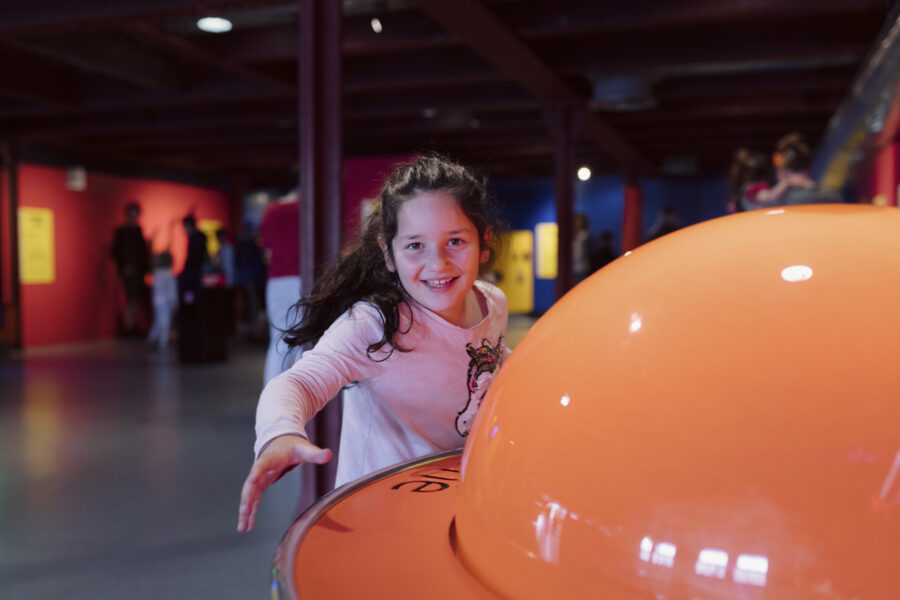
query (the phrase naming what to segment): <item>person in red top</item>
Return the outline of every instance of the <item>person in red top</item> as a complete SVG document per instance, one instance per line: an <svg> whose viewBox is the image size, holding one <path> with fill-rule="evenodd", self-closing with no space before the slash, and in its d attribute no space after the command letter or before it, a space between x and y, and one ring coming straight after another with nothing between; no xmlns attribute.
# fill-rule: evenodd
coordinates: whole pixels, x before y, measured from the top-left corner
<svg viewBox="0 0 900 600"><path fill-rule="evenodd" d="M268 204L264 213L260 228L261 244L268 257L268 278L266 288L266 309L270 331L270 336L265 365L264 384L292 365L299 356L299 350L292 350L282 339L284 333L293 323L293 319L289 319L289 313L301 296L299 235L299 197L295 191ZM300 315L292 315L299 319Z"/></svg>

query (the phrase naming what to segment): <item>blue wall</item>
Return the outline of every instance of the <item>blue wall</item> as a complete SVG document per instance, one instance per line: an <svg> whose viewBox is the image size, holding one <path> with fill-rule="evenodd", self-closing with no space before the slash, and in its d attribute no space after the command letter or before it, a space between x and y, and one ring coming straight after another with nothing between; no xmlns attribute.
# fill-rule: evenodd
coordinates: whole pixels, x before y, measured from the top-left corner
<svg viewBox="0 0 900 600"><path fill-rule="evenodd" d="M725 215L728 196L728 184L725 177L697 177L644 178L641 183L643 193L642 230L645 234L654 224L662 207L671 203L678 212L680 225L685 226ZM555 222L554 184L552 179L534 178L530 179L499 179L492 181L490 186L503 216L513 230L524 229L534 230L536 224L542 222ZM615 247L621 248L622 232L624 185L623 178L616 176L591 177L587 182L576 182L575 212L584 212L589 218L592 232L597 236L606 229L614 235ZM554 301L554 280L535 279L534 311L542 312L548 309Z"/></svg>
<svg viewBox="0 0 900 600"><path fill-rule="evenodd" d="M680 226L684 227L727 214L727 206L729 191L728 181L725 177L698 177L678 177L646 179L642 181L643 202L642 215L642 231L646 234L654 225L659 213L666 204L672 204L678 212Z"/></svg>
<svg viewBox="0 0 900 600"><path fill-rule="evenodd" d="M496 197L502 216L508 223L511 230L533 230L536 224L542 222L555 222L554 185L552 179L500 179L491 182L491 192ZM534 278L534 311L541 312L547 310L554 300L554 292L555 280Z"/></svg>

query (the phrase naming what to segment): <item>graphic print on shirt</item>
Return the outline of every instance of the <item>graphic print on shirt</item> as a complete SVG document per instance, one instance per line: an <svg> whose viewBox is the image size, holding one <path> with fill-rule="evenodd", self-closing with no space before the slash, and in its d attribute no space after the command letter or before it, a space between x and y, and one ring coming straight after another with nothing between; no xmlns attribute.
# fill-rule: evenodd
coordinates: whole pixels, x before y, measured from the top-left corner
<svg viewBox="0 0 900 600"><path fill-rule="evenodd" d="M503 346L503 336L500 336L497 344L492 347L487 339L483 339L481 347L475 348L470 344L466 344L466 350L470 357L467 373L468 400L466 405L458 414L456 420L456 429L460 436L467 437L478 409L496 370L499 364Z"/></svg>

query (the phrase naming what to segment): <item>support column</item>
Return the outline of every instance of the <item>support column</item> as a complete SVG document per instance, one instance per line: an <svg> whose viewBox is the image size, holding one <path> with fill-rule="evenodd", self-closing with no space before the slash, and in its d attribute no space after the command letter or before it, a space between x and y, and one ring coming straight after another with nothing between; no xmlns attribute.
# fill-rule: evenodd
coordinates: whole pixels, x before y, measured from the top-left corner
<svg viewBox="0 0 900 600"><path fill-rule="evenodd" d="M572 288L574 281L573 272L572 249L574 212L575 146L584 118L584 106L572 103L561 103L544 108L545 120L555 142L554 166L556 219L558 228L557 275L555 286L555 299L558 300Z"/></svg>
<svg viewBox="0 0 900 600"><path fill-rule="evenodd" d="M6 220L9 233L8 241L3 242L2 230L0 233L0 243L8 244L5 250L0 247L0 309L3 313L0 322L0 348L5 344L16 349L21 349L23 340L22 334L18 226L19 185L18 181L19 169L18 149L13 144L3 143L0 147L0 157L7 174L7 213L0 221ZM3 265L9 265L9 273L4 272ZM2 260L4 253L8 258L8 263Z"/></svg>
<svg viewBox="0 0 900 600"><path fill-rule="evenodd" d="M300 260L302 285L304 296L311 291L314 282L326 265L338 257L340 238L340 209L342 194L341 102L341 27L342 3L331 0L299 0L299 85L300 239ZM333 487L336 468L341 418L339 397L317 415L307 430L315 444L333 449L334 458L329 464L318 467L307 466L302 469L301 509Z"/></svg>
<svg viewBox="0 0 900 600"><path fill-rule="evenodd" d="M638 170L635 166L627 166L624 171L624 203L622 237L622 253L629 251L642 244L642 193Z"/></svg>

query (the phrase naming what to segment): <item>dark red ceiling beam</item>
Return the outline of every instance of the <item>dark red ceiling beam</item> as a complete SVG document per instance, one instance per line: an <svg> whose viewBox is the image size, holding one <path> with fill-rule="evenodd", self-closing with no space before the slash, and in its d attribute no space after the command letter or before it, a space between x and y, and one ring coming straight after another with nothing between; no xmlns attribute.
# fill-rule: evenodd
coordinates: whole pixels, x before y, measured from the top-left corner
<svg viewBox="0 0 900 600"><path fill-rule="evenodd" d="M867 39L853 42L804 48L771 48L759 47L756 52L746 49L739 52L724 51L719 55L702 45L695 48L679 47L669 52L628 54L628 48L621 48L622 55L618 58L596 54L589 57L576 49L567 51L565 56L558 53L550 59L562 74L579 75L586 72L598 75L603 73L642 72L654 77L674 77L698 75L714 76L736 74L752 77L758 73L805 68L817 68L859 65L871 44Z"/></svg>
<svg viewBox="0 0 900 600"><path fill-rule="evenodd" d="M783 134L791 130L802 130L808 132L821 131L824 125L820 114L807 117L794 117L782 119L773 119L755 120L751 119L739 120L732 119L715 124L711 123L703 127L698 127L694 124L688 123L677 126L662 126L658 125L641 128L630 126L627 130L630 138L642 141L658 139L676 139L687 143L694 139L715 138L733 138L751 135L772 135Z"/></svg>
<svg viewBox="0 0 900 600"><path fill-rule="evenodd" d="M376 60L369 58L349 58L344 61L344 91L357 92L404 87L408 89L420 89L434 85L483 83L507 80L509 75L501 71L499 74L493 67L475 52L467 48L461 48L451 51L445 50L429 51L383 56Z"/></svg>
<svg viewBox="0 0 900 600"><path fill-rule="evenodd" d="M680 106L676 109L647 111L642 113L622 114L610 118L619 128L627 129L629 123L647 124L652 123L675 123L694 120L699 126L708 126L711 119L734 119L760 117L782 117L818 115L828 117L836 108L838 103L833 101L814 105L798 100L774 97L766 101L713 105Z"/></svg>
<svg viewBox="0 0 900 600"><path fill-rule="evenodd" d="M740 23L755 20L794 18L812 19L830 15L844 15L864 13L884 14L888 3L883 0L757 0L730 2L719 0L692 0L688 2L674 2L670 0L602 2L594 0L573 0L550 2L543 0L533 0L525 2L499 3L495 8L497 15L524 39L581 33L630 32L667 28L678 28L697 24Z"/></svg>
<svg viewBox="0 0 900 600"><path fill-rule="evenodd" d="M56 63L16 48L15 49L0 42L0 96L36 104L39 110L63 110L78 103L81 97L81 86L77 73ZM9 124L0 123L0 132ZM39 72L42 76L36 77Z"/></svg>
<svg viewBox="0 0 900 600"><path fill-rule="evenodd" d="M6 43L23 51L37 55L69 67L74 67L155 91L172 91L181 89L187 83L181 73L162 57L143 50L123 35L107 31L97 31L87 35L76 36L68 33L10 39Z"/></svg>
<svg viewBox="0 0 900 600"><path fill-rule="evenodd" d="M568 85L486 8L476 0L456 0L452 3L441 0L418 0L419 7L493 65L502 73L523 87L544 103L571 102L582 102L586 99ZM607 123L589 112L585 117L583 130L587 137L615 156L622 164L635 164L642 161L636 149Z"/></svg>
<svg viewBox="0 0 900 600"><path fill-rule="evenodd" d="M110 140L101 144L91 144L95 146L130 153L142 153L171 152L176 153L213 148L230 148L241 147L248 148L281 145L288 145L296 142L296 132L260 131L231 131L205 135L197 134L182 134L160 138L142 139L124 139Z"/></svg>
<svg viewBox="0 0 900 600"><path fill-rule="evenodd" d="M78 138L86 142L103 139L107 137L135 136L144 137L162 136L187 132L221 131L227 129L240 129L253 128L257 129L278 127L294 131L296 126L296 115L289 112L279 114L241 111L228 116L196 116L185 118L175 115L161 115L159 119L142 120L138 118L121 120L71 121L56 125L48 124L25 129L19 129L19 134L23 139L35 141L43 139L66 138Z"/></svg>
<svg viewBox="0 0 900 600"><path fill-rule="evenodd" d="M131 113L140 111L165 110L180 108L218 107L273 100L272 92L241 84L224 83L202 85L180 93L161 93L153 94L141 93L88 95L87 91L78 106L66 108L19 108L0 110L0 127L6 121L17 122L30 119L43 119L49 117L81 117L93 115L110 115Z"/></svg>
<svg viewBox="0 0 900 600"><path fill-rule="evenodd" d="M502 73L522 86L535 96L543 100L554 101L582 100L574 91L499 20L477 0L458 0L451 2L440 0L420 0L418 4L422 10L452 33Z"/></svg>
<svg viewBox="0 0 900 600"><path fill-rule="evenodd" d="M760 72L749 76L745 73L714 75L699 75L668 78L653 87L655 96L669 98L696 98L709 100L713 96L732 94L738 91L745 90L757 93L769 93L780 94L800 91L837 90L845 91L859 68L855 65L824 66L820 68L815 68Z"/></svg>
<svg viewBox="0 0 900 600"><path fill-rule="evenodd" d="M525 40L593 33L632 35L637 31L652 38L654 30L678 29L687 26L725 24L750 20L819 19L831 17L844 18L883 18L886 0L757 0L750 2L722 2L718 0L693 0L689 2L598 2L594 0L552 2L539 0L528 2L494 3L490 10L519 38ZM342 49L345 57L446 48L459 45L458 39L415 10L392 10L345 17ZM212 38L206 41L218 54L245 63L264 62L293 59L297 52L296 27L285 25L231 32L227 38ZM371 30L370 19L376 15L383 21L384 29L380 35Z"/></svg>
<svg viewBox="0 0 900 600"><path fill-rule="evenodd" d="M252 69L231 62L192 43L184 38L162 32L157 28L145 23L137 23L123 28L132 36L142 40L192 62L212 69L221 73L236 76L248 82L264 86L274 90L286 96L292 96L296 94L296 86L260 73Z"/></svg>

